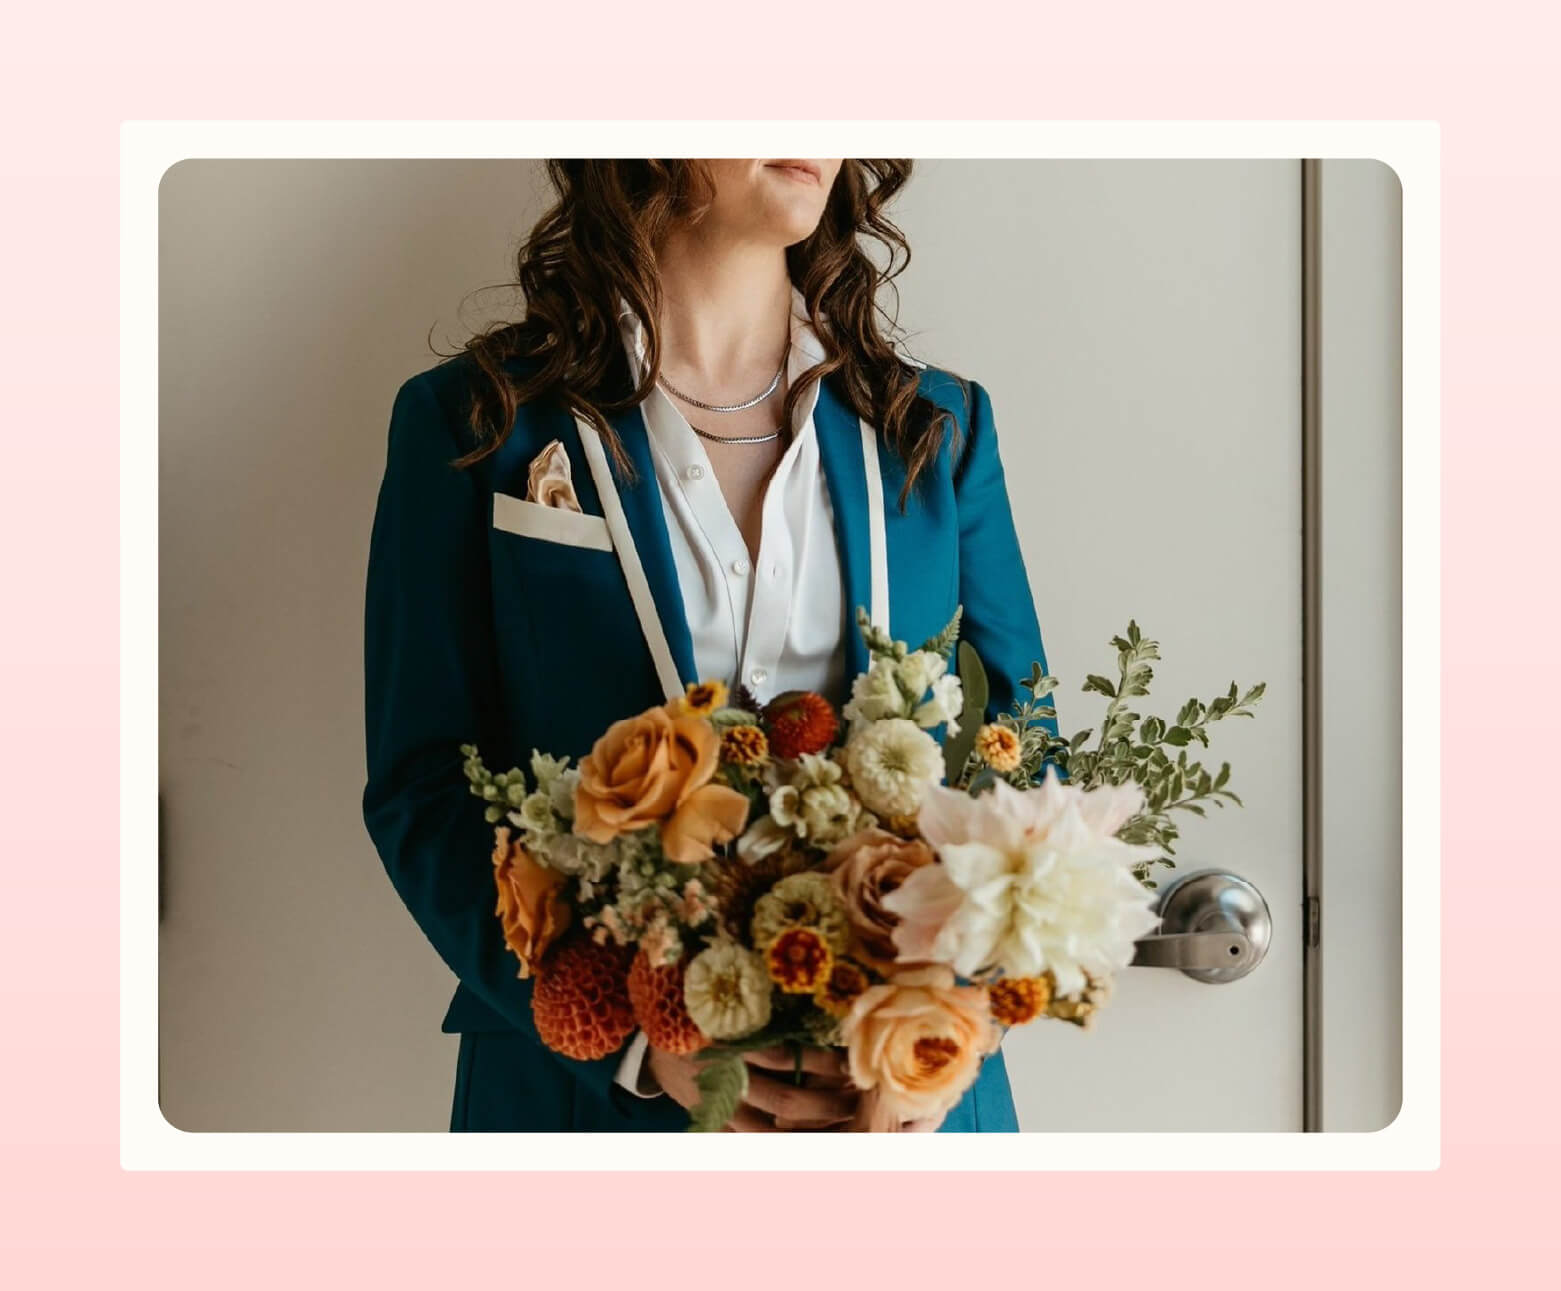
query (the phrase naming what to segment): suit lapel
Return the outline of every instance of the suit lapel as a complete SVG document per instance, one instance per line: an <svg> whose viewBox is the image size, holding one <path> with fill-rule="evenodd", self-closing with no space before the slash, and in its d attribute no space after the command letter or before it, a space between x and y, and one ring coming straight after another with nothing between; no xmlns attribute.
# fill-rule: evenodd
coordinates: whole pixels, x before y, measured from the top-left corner
<svg viewBox="0 0 1561 1291"><path fill-rule="evenodd" d="M821 382L814 418L840 552L847 613L847 677L854 677L868 669L867 652L856 623L857 608L873 608L871 538L869 528L869 500L861 430L857 416L834 391L828 378Z"/></svg>
<svg viewBox="0 0 1561 1291"><path fill-rule="evenodd" d="M612 477L637 562L648 585L656 613L680 681L684 686L698 680L691 636L669 536L648 435L638 407L632 407L608 418L634 467L634 480L625 482L614 471ZM625 561L625 575L629 575L631 562Z"/></svg>

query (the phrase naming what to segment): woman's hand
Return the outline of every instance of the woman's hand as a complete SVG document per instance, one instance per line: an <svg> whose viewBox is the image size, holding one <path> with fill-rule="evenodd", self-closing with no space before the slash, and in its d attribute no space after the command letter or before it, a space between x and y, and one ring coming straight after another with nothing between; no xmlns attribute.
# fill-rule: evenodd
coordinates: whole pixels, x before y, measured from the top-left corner
<svg viewBox="0 0 1561 1291"><path fill-rule="evenodd" d="M802 1085L795 1084L797 1057L792 1049L777 1047L749 1052L744 1058L749 1067L748 1093L729 1128L740 1131L848 1131L858 1118L862 1094L850 1081L842 1052L830 1049L805 1048L801 1049Z"/></svg>
<svg viewBox="0 0 1561 1291"><path fill-rule="evenodd" d="M752 1051L744 1057L750 1069L745 1099L725 1129L732 1132L833 1131L850 1129L859 1116L861 1094L849 1081L842 1056L831 1050L803 1049L804 1084L793 1084L794 1058L791 1051L781 1048ZM676 1056L651 1047L646 1061L662 1089L682 1107L691 1109L701 1101L696 1079L701 1065L699 1055Z"/></svg>

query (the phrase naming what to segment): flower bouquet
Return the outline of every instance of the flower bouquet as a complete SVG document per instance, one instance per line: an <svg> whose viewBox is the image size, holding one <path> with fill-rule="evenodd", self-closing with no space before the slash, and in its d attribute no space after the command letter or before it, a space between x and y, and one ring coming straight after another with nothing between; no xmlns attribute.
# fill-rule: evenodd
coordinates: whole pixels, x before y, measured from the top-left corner
<svg viewBox="0 0 1561 1291"><path fill-rule="evenodd" d="M745 1052L790 1045L801 1073L803 1047L839 1047L867 1109L862 1128L885 1130L946 1113L965 1093L1006 1028L1046 1017L1087 1025L1140 937L1154 927L1152 867L1173 864L1176 813L1234 801L1227 763L1212 775L1187 755L1216 719L1249 715L1264 687L1185 704L1174 723L1129 711L1128 700L1146 694L1158 648L1133 624L1117 638L1119 679L1090 675L1083 688L1109 698L1098 739L1087 729L1064 741L1047 726L1056 679L1035 668L1013 710L987 723L988 684L975 650L958 640L959 619L915 651L891 639L858 612L871 663L839 713L817 693L787 692L763 706L715 681L691 686L682 697L611 725L580 764L534 751L529 771L490 772L475 746L463 745L467 777L493 825L497 913L522 977L535 976L532 1010L541 1041L568 1057L591 1061L618 1051L638 1027L656 1049L703 1057L690 1129L715 1132L728 1124L746 1092Z"/></svg>

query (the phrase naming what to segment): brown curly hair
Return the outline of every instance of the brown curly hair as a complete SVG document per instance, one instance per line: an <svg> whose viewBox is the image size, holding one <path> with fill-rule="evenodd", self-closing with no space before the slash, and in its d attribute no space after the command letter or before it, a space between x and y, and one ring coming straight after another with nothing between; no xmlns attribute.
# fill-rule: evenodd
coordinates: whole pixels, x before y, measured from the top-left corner
<svg viewBox="0 0 1561 1291"><path fill-rule="evenodd" d="M633 476L626 453L605 417L641 403L653 389L661 362L659 248L674 223L702 218L714 192L708 169L697 160L632 159L628 160L548 160L547 171L558 198L519 249L516 283L527 305L522 322L493 324L458 350L475 362L479 376L468 416L477 446L454 463L466 467L494 452L508 435L520 404L551 397L598 429L621 476ZM878 303L878 292L910 262L909 244L884 211L911 176L911 160L845 159L815 232L786 251L789 275L802 297L826 358L803 372L784 398L783 424L791 424L796 404L812 382L833 378L833 387L853 412L877 428L907 466L901 509L918 477L940 448L951 414L920 394L918 372L893 347L896 322ZM613 397L610 379L622 348L617 321L620 298L637 314L646 334L647 365L638 387ZM867 253L869 240L888 252L882 268Z"/></svg>

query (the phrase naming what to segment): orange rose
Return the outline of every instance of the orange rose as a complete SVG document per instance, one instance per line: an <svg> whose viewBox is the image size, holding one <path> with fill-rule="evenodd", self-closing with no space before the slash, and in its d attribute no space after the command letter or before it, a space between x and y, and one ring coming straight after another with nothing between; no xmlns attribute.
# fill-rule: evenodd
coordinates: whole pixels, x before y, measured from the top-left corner
<svg viewBox="0 0 1561 1291"><path fill-rule="evenodd" d="M565 876L537 864L518 842L511 842L509 827L501 826L496 829L496 845L492 855L498 899L497 913L501 921L506 943L520 961L519 977L529 977L550 945L570 923L571 909L558 895Z"/></svg>
<svg viewBox="0 0 1561 1291"><path fill-rule="evenodd" d="M724 785L710 783L719 762L720 738L708 720L659 707L613 724L580 764L574 832L598 844L654 824L660 825L663 853L675 863L695 863L711 858L714 845L736 838L748 820L748 797Z"/></svg>
<svg viewBox="0 0 1561 1291"><path fill-rule="evenodd" d="M842 841L830 853L825 864L833 877L856 938L867 955L880 962L893 962L898 952L891 937L899 917L883 908L881 899L898 888L913 871L934 862L936 856L928 845L919 839L908 840L877 828L861 831Z"/></svg>
<svg viewBox="0 0 1561 1291"><path fill-rule="evenodd" d="M888 984L871 986L858 996L841 1027L851 1080L859 1089L874 1093L874 1129L885 1129L897 1123L939 1117L955 1105L974 1081L983 1056L995 1048L1000 1036L990 1016L985 990L980 987L956 987L953 970L940 965L901 970Z"/></svg>

